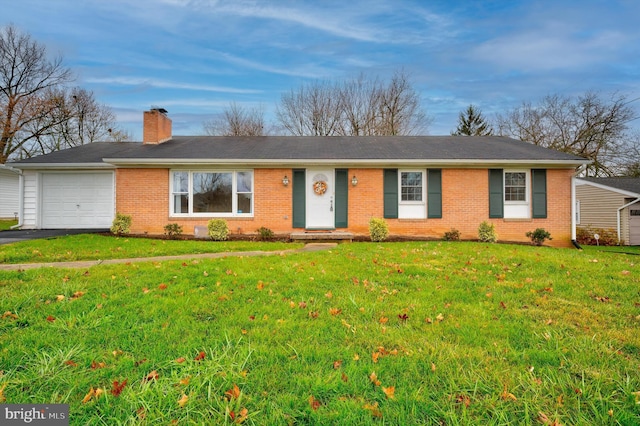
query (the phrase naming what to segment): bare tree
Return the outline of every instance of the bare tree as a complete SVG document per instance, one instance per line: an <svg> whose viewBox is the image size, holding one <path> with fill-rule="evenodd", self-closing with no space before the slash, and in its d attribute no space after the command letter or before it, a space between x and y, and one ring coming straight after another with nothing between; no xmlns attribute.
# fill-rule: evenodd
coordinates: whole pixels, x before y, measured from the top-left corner
<svg viewBox="0 0 640 426"><path fill-rule="evenodd" d="M404 72L397 72L387 85L378 79L368 80L362 75L341 84L333 84L326 82L315 82L291 91L283 95L280 104L277 108L277 119L287 132L294 135L332 136L337 135L406 135L426 133L430 121L421 108L419 96Z"/></svg>
<svg viewBox="0 0 640 426"><path fill-rule="evenodd" d="M204 129L206 134L216 136L263 136L268 133L265 129L264 110L262 107L256 108L246 108L239 106L234 101L225 109L221 115L204 123Z"/></svg>
<svg viewBox="0 0 640 426"><path fill-rule="evenodd" d="M341 100L338 95L339 87L328 82L315 82L307 85L303 85L296 91L292 90L288 93L282 95L280 104L276 110L277 119L288 133L298 136L330 136L339 133L342 120L342 109Z"/></svg>
<svg viewBox="0 0 640 426"><path fill-rule="evenodd" d="M421 110L419 95L413 87L407 75L402 71L395 74L388 85L383 92L380 111L381 117L378 127L378 134L383 135L409 135L422 134L426 133L430 121L422 109Z"/></svg>
<svg viewBox="0 0 640 426"><path fill-rule="evenodd" d="M611 176L617 173L616 164L625 153L626 137L629 122L637 117L624 96L616 94L609 99L604 99L594 92L588 92L576 98L554 95L545 97L538 106L525 103L504 115L497 115L497 121L499 134L512 137L535 144L584 157L592 161L585 172L589 176Z"/></svg>
<svg viewBox="0 0 640 426"><path fill-rule="evenodd" d="M20 146L19 157L29 157L98 141L122 141L130 139L129 135L125 132L116 128L115 114L108 107L97 102L92 92L76 87L69 89L64 88L50 89L42 98L57 106L51 109L49 114L31 121L24 129L23 133L33 135Z"/></svg>
<svg viewBox="0 0 640 426"><path fill-rule="evenodd" d="M477 136L488 136L492 134L493 130L491 126L482 115L481 111L473 105L471 103L465 111L459 113L458 126L451 134L454 135Z"/></svg>
<svg viewBox="0 0 640 426"><path fill-rule="evenodd" d="M23 145L41 133L46 132L48 128L34 128L36 122L49 115L59 106L57 100L48 96L51 90L69 82L72 78L70 70L63 65L61 56L49 60L45 47L32 39L28 34L22 33L12 25L0 29L0 164L5 163L11 154L21 149ZM57 124L53 121L48 121L46 126Z"/></svg>

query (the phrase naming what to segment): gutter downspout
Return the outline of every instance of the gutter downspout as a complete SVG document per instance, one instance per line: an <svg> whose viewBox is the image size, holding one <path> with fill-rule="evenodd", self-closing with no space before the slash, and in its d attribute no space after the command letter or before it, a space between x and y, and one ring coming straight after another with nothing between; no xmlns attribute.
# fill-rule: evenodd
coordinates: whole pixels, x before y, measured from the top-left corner
<svg viewBox="0 0 640 426"><path fill-rule="evenodd" d="M582 165L571 178L571 243L578 249L582 249L580 245L578 244L577 239L576 226L577 228L576 217L576 186L575 184L576 174L581 172Z"/></svg>
<svg viewBox="0 0 640 426"><path fill-rule="evenodd" d="M618 245L620 245L621 241L621 211L626 208L638 202L640 202L640 197L639 197L634 200L622 206L617 209L617 229Z"/></svg>
<svg viewBox="0 0 640 426"><path fill-rule="evenodd" d="M10 229L18 229L23 226L24 196L24 180L23 171L20 169L15 169L18 171L19 179L19 201L18 224L11 226Z"/></svg>

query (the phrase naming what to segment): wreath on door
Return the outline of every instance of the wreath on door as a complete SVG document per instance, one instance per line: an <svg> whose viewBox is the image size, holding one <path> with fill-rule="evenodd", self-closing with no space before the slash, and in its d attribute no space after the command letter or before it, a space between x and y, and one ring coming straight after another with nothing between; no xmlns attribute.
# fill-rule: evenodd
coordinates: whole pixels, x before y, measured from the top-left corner
<svg viewBox="0 0 640 426"><path fill-rule="evenodd" d="M313 183L313 190L315 194L320 196L326 193L328 187L326 182L321 180Z"/></svg>

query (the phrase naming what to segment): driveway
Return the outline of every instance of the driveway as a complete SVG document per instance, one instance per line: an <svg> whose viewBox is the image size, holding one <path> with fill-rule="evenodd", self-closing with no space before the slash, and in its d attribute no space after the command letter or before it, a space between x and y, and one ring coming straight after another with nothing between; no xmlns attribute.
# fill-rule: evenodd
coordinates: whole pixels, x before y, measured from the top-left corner
<svg viewBox="0 0 640 426"><path fill-rule="evenodd" d="M0 245L22 241L36 239L43 239L52 238L70 235L91 233L108 232L108 229L62 229L58 230L16 230L0 231Z"/></svg>

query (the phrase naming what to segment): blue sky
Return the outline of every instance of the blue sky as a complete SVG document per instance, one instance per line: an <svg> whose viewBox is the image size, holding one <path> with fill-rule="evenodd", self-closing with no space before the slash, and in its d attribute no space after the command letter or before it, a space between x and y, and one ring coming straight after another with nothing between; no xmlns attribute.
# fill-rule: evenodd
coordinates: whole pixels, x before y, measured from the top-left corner
<svg viewBox="0 0 640 426"><path fill-rule="evenodd" d="M1 25L12 23L48 47L51 52L62 54L77 76L76 84L93 91L99 101L113 108L120 124L139 141L142 131L142 112L153 105L168 109L175 135L203 134L202 122L220 112L232 102L248 107L263 106L270 121L282 93L314 80L340 81L363 74L388 79L396 70L403 69L410 77L428 115L434 118L428 134L449 134L457 125L457 114L472 102L488 117L528 101L535 102L547 94L579 95L590 89L608 95L617 91L631 99L640 98L640 2L636 0L545 0L432 1L404 0L299 0L265 1L253 0L0 0ZM640 112L640 100L633 103Z"/></svg>

